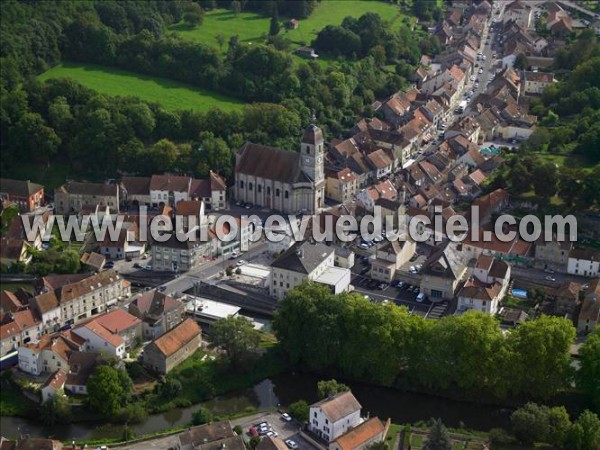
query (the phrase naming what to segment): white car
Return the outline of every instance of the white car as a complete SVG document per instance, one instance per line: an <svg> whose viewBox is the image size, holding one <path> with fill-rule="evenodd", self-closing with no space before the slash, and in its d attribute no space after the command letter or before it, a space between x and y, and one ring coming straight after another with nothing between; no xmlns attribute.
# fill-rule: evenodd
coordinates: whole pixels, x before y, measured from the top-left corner
<svg viewBox="0 0 600 450"><path fill-rule="evenodd" d="M232 252L229 258L230 259L236 259L239 255L239 253L235 251L233 252Z"/></svg>
<svg viewBox="0 0 600 450"><path fill-rule="evenodd" d="M266 433L266 437L267 436L274 438L278 437L278 433L274 431L269 431Z"/></svg>
<svg viewBox="0 0 600 450"><path fill-rule="evenodd" d="M556 280L557 279L551 276L547 276L544 278L548 281L550 281L555 282Z"/></svg>
<svg viewBox="0 0 600 450"><path fill-rule="evenodd" d="M283 413L281 416L281 419L284 421L288 422L292 421L292 417L287 413Z"/></svg>
<svg viewBox="0 0 600 450"><path fill-rule="evenodd" d="M239 267L245 264L247 264L247 261L242 259L240 260L236 263L237 268L238 267Z"/></svg>
<svg viewBox="0 0 600 450"><path fill-rule="evenodd" d="M294 441L290 439L288 439L284 441L288 448L294 450L298 449L298 444Z"/></svg>

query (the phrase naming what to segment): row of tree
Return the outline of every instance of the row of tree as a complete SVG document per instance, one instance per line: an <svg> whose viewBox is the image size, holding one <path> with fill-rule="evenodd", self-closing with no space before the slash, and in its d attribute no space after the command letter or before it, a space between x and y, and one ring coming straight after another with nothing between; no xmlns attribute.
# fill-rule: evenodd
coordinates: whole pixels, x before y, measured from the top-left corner
<svg viewBox="0 0 600 450"><path fill-rule="evenodd" d="M575 422L571 421L568 413L564 407L550 407L533 403L528 403L522 407L516 410L511 416L512 433L519 442L529 445L539 442L549 443L555 448L562 448L576 450L594 450L600 448L600 418L594 413L588 410L584 411Z"/></svg>
<svg viewBox="0 0 600 450"><path fill-rule="evenodd" d="M510 158L502 168L494 174L494 178L490 185L490 189L503 188L510 188L510 192L518 196L533 190L538 201L543 205L547 205L551 198L556 195L562 200L567 207L573 207L579 210L589 208L600 203L600 199L597 194L600 189L600 164L587 171L567 164L559 166L552 162L545 161L537 154L520 154Z"/></svg>
<svg viewBox="0 0 600 450"><path fill-rule="evenodd" d="M388 385L402 385L430 391L456 391L471 394L491 395L501 399L511 396L549 398L569 385L573 375L570 363L569 348L575 336L575 329L570 322L561 318L543 316L537 320L525 323L505 336L496 319L483 313L473 311L460 316L450 316L437 321L428 321L392 304L374 304L356 294L333 295L324 287L309 282L289 292L281 304L274 321L274 329L284 350L293 365L316 371L331 371L345 377Z"/></svg>

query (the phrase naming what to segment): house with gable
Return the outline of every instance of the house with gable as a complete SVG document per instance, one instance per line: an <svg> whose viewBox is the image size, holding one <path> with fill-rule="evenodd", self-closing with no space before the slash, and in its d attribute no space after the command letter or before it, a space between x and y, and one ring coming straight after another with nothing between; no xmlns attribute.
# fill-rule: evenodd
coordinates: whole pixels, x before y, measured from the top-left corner
<svg viewBox="0 0 600 450"><path fill-rule="evenodd" d="M577 330L581 333L589 333L595 330L600 322L600 278L595 278L590 282L587 290L586 290L580 312L577 321Z"/></svg>
<svg viewBox="0 0 600 450"><path fill-rule="evenodd" d="M505 295L509 285L510 279L510 267L506 262L500 261L488 255L481 255L477 260L471 277L460 290L457 295L458 299L457 311L464 311L473 309L493 315L497 313L499 309L499 303Z"/></svg>
<svg viewBox="0 0 600 450"><path fill-rule="evenodd" d="M385 439L390 423L389 419L385 424L376 416L366 420L357 426L351 429L331 442L329 446L329 450L364 450L377 443L383 443Z"/></svg>
<svg viewBox="0 0 600 450"><path fill-rule="evenodd" d="M426 260L421 271L422 276L420 287L420 291L428 296L431 301L449 300L453 298L460 281L463 279L466 272L468 260L462 252L462 248L460 244L448 241L444 243Z"/></svg>
<svg viewBox="0 0 600 450"><path fill-rule="evenodd" d="M155 339L176 326L184 320L185 314L185 304L163 293L156 290L152 290L143 293L135 298L128 306L129 313L143 321L142 326L142 335L144 340L151 339Z"/></svg>
<svg viewBox="0 0 600 450"><path fill-rule="evenodd" d="M144 349L142 360L144 365L149 369L158 373L165 375L175 367L194 354L201 344L202 339L200 326L193 319L189 318L184 321L147 345Z"/></svg>
<svg viewBox="0 0 600 450"><path fill-rule="evenodd" d="M311 405L309 416L309 430L329 444L348 431L360 425L362 421L360 414L361 409L361 405L350 391L346 391L324 399Z"/></svg>
<svg viewBox="0 0 600 450"><path fill-rule="evenodd" d="M371 270L370 274L373 279L389 282L393 280L398 269L409 261L415 253L416 245L414 241L408 239L403 241L398 240L392 241L387 241L376 250L376 258L371 261Z"/></svg>

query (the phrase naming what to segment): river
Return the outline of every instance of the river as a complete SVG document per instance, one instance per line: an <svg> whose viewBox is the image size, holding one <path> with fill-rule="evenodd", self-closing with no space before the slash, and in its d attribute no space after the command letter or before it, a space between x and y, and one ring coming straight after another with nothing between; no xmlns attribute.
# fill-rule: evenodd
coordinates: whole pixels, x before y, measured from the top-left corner
<svg viewBox="0 0 600 450"><path fill-rule="evenodd" d="M421 394L404 392L398 390L357 383L350 383L353 392L362 405L363 414L376 415L384 419L390 417L394 423L425 421L432 417L440 417L447 426L458 427L463 423L467 428L484 431L497 427L507 426L511 410L506 408L462 402ZM317 400L316 384L320 377L307 374L290 373L263 380L251 388L217 397L203 404L217 415L223 415L240 412L249 407L262 409L282 405L287 405L302 398L311 403ZM0 427L3 436L14 437L19 433L35 436L50 436L65 441L73 439L82 439L89 440L110 437L120 437L123 432L123 425L79 423L46 427L33 420L14 417L0 417ZM150 434L164 429L186 424L190 422L192 413L199 407L197 405L186 408L179 408L160 414L150 415L144 423L129 426L137 435Z"/></svg>

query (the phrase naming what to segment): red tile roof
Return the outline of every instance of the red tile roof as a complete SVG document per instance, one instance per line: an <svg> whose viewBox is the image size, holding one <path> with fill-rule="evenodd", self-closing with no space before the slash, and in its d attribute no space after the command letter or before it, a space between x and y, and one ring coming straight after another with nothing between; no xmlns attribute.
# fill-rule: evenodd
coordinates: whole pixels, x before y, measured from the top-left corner
<svg viewBox="0 0 600 450"><path fill-rule="evenodd" d="M117 334L141 324L141 320L125 311L121 309L116 309L108 313L97 317L96 316L95 322L106 328L109 332Z"/></svg>
<svg viewBox="0 0 600 450"><path fill-rule="evenodd" d="M152 342L165 357L169 357L195 338L201 333L201 328L193 319L189 318L175 327Z"/></svg>

